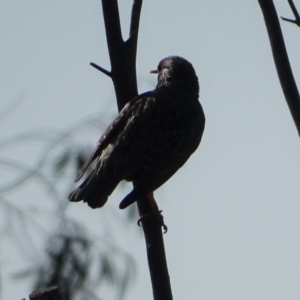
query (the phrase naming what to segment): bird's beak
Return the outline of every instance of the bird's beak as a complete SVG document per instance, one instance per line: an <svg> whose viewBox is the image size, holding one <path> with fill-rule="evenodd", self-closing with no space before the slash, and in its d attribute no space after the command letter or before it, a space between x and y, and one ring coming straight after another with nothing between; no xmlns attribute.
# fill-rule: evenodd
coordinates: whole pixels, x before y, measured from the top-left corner
<svg viewBox="0 0 300 300"><path fill-rule="evenodd" d="M151 70L150 73L154 74L158 74L158 72L159 74L158 69L153 69L155 70Z"/></svg>

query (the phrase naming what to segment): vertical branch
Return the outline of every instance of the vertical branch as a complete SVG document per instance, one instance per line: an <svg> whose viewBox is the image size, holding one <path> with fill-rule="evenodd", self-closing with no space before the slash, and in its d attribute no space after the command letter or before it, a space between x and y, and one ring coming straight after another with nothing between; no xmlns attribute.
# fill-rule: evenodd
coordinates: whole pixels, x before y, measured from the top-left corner
<svg viewBox="0 0 300 300"><path fill-rule="evenodd" d="M140 17L142 5L142 0L134 0L131 13L131 20L129 36L131 38L134 34L135 38L135 48L137 48L137 40L139 28Z"/></svg>
<svg viewBox="0 0 300 300"><path fill-rule="evenodd" d="M105 27L106 31L107 43L110 56L110 58L112 66L115 65L115 60L118 52L118 48L123 44L121 29L119 13L118 4L117 0L102 0L102 4L104 20Z"/></svg>
<svg viewBox="0 0 300 300"><path fill-rule="evenodd" d="M131 23L129 37L125 43L122 38L117 0L102 0L102 4L106 33L108 47L111 64L111 73L95 64L91 64L105 74L112 78L117 99L118 109L121 110L124 105L138 94L136 75L136 57L140 15L142 6L142 0L134 0L131 15ZM153 207L147 197L137 201L140 216L150 216L144 218L142 222L145 238L148 262L153 290L154 300L172 300L172 294L166 259L163 239L161 227L162 225L162 216L153 214Z"/></svg>
<svg viewBox="0 0 300 300"><path fill-rule="evenodd" d="M121 31L119 13L118 4L117 0L102 0L102 4L104 20L106 32L107 42L111 64L111 78L113 80L119 112L125 104L131 99L137 95L137 82L136 77L135 56L137 43L133 44L129 43L123 41Z"/></svg>
<svg viewBox="0 0 300 300"><path fill-rule="evenodd" d="M129 38L126 42L126 45L128 49L127 54L128 60L128 64L130 65L134 65L135 67L136 61L137 47L139 28L140 17L142 5L142 0L134 0L134 2L132 6L130 27ZM132 71L131 76L132 76L129 84L134 88L134 89L137 94L137 85L136 72L136 68L132 68L131 73Z"/></svg>
<svg viewBox="0 0 300 300"><path fill-rule="evenodd" d="M157 214L153 214L153 207L150 203L147 197L145 197L137 201L140 216L147 216L142 220L143 229L145 237L147 253L148 263L152 285L154 300L171 300L173 299L169 275L168 271L166 258L163 238L162 233L162 227L163 221L162 216L156 206ZM153 195L149 195L147 196L153 197Z"/></svg>
<svg viewBox="0 0 300 300"><path fill-rule="evenodd" d="M300 98L299 94L292 71L288 57L282 33L276 11L275 7L272 0L258 0L263 13L267 30L269 37L273 55L274 60L278 75L285 98L288 105L299 135L300 135Z"/></svg>

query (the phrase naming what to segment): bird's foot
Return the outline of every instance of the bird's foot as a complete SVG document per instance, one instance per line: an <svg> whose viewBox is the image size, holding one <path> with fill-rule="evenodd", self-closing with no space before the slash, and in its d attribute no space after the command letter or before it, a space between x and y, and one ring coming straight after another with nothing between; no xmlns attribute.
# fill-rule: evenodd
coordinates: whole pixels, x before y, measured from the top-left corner
<svg viewBox="0 0 300 300"><path fill-rule="evenodd" d="M163 229L163 232L164 234L167 233L168 229L169 228L165 225L164 220L162 213L162 210L157 210L152 212L141 216L138 220L137 223L138 226L142 226L142 223L146 220L150 218L155 218L160 224Z"/></svg>

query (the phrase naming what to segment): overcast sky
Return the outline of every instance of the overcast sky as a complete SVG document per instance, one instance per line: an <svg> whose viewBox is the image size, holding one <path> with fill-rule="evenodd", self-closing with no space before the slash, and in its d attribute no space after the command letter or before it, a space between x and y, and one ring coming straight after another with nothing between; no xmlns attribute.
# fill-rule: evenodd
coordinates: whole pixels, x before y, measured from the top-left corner
<svg viewBox="0 0 300 300"><path fill-rule="evenodd" d="M299 139L279 84L261 11L257 1L144 0L141 18L137 65L139 92L155 88L156 78L148 72L163 58L170 55L182 55L194 65L200 81L200 97L207 119L206 128L200 147L185 166L166 184L156 192L156 197L170 231L164 237L174 299L233 300L291 300L300 298L300 191L300 148ZM117 112L111 80L88 65L91 61L110 69L100 1L38 0L0 0L0 37L1 41L0 80L0 113L4 112L12 102L20 99L12 113L2 116L0 129L1 139L24 131L42 129L63 130L80 120L99 113L106 116L103 121L106 127ZM116 223L115 228L117 243L135 257L138 267L138 275L125 298L151 300L152 295L143 239L139 235L135 223L118 232L120 224ZM1 299L20 299L32 292L28 282L14 282L9 276L18 269L17 251L13 247L4 245L1 250ZM102 230L94 225L106 218L111 208L116 207L127 191L119 188L112 196L106 208L93 210L81 203L70 205L70 215L87 223L93 231ZM300 78L300 29L295 25L280 21L296 81ZM132 1L122 0L120 4L124 37L127 37L129 16ZM32 186L21 198L14 197L25 209L41 193ZM276 0L275 4L279 15L294 18L287 2ZM10 155L25 160L34 160L34 155L14 148ZM94 131L88 142L93 146L104 128L99 128L99 134ZM117 211L121 219L125 212ZM5 179L5 169L0 173ZM294 2L300 8L300 0ZM108 290L107 299L111 299Z"/></svg>

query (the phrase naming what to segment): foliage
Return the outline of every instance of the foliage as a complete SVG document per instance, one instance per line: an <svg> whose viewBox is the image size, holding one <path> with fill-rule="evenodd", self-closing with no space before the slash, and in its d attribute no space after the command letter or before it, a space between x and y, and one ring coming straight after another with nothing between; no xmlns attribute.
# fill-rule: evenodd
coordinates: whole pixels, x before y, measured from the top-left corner
<svg viewBox="0 0 300 300"><path fill-rule="evenodd" d="M0 205L3 212L3 220L0 224L0 229L3 234L2 238L12 243L19 249L24 260L31 263L15 273L13 278L20 279L30 277L34 282L34 288L46 287L58 284L63 288L67 299L80 299L88 297L92 299L103 299L93 291L97 288L109 285L114 292L116 299L122 299L127 288L135 273L135 266L133 258L114 244L112 240L103 237L100 231L96 236L90 233L85 225L71 218L68 214L69 203L66 199L74 184L73 179L92 149L82 145L87 143L82 143L82 131L86 132L85 137L92 135L95 141L95 131L98 136L102 125L95 117L76 124L62 132L45 131L24 133L0 141L0 160L1 168L5 175L0 187ZM32 199L24 199L24 191L32 195ZM129 221L137 214L129 210ZM20 151L26 155L20 156Z"/></svg>

